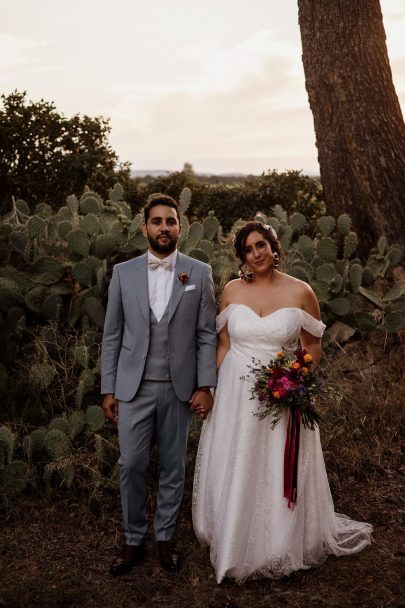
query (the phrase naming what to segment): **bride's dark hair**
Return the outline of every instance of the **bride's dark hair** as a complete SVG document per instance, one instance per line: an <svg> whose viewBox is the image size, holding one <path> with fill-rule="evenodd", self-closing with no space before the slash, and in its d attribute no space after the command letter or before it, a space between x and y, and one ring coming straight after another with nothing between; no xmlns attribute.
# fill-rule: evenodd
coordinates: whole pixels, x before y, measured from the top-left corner
<svg viewBox="0 0 405 608"><path fill-rule="evenodd" d="M276 258L277 262L276 267L283 258L284 254L279 240L275 231L272 227L256 221L249 221L243 226L236 230L233 240L236 255L241 261L240 270L242 274L246 274L242 271L242 267L246 260L245 249L246 240L250 233L255 231L260 233L270 244L272 251Z"/></svg>

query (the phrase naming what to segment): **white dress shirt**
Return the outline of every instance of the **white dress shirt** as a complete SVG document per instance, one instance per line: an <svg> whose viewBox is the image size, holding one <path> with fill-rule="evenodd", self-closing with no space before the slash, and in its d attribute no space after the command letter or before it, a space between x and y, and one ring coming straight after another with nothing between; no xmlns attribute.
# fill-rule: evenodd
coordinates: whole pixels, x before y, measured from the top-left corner
<svg viewBox="0 0 405 608"><path fill-rule="evenodd" d="M150 306L158 322L163 316L170 299L172 291L175 272L175 268L177 257L177 249L163 260L172 263L172 270L168 270L162 267L161 266L153 270L148 266L148 284L149 300ZM161 259L154 256L148 249L147 260L153 260L162 261Z"/></svg>

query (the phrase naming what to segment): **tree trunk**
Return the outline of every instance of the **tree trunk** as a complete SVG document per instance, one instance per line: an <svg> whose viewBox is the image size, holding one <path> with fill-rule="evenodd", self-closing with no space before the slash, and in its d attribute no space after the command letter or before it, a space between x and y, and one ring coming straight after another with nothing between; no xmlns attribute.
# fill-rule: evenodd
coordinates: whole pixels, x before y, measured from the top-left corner
<svg viewBox="0 0 405 608"><path fill-rule="evenodd" d="M358 232L360 243L360 254L364 256L383 233L391 243L403 241L405 226L405 128L400 107L393 83L385 40L385 34L379 0L298 0L299 14L303 53L303 61L310 106L313 113L321 176L328 211L334 216L346 211L352 216L354 230Z"/></svg>

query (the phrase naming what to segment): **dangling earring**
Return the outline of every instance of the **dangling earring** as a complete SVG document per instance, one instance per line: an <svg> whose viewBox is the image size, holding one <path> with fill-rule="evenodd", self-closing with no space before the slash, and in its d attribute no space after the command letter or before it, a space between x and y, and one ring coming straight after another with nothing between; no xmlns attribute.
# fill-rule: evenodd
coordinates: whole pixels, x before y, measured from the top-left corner
<svg viewBox="0 0 405 608"><path fill-rule="evenodd" d="M239 278L246 282L249 282L253 281L254 277L254 273L250 270L243 269L242 265L239 269L238 274Z"/></svg>
<svg viewBox="0 0 405 608"><path fill-rule="evenodd" d="M273 257L273 268L278 268L280 264L279 256L277 252L274 252Z"/></svg>

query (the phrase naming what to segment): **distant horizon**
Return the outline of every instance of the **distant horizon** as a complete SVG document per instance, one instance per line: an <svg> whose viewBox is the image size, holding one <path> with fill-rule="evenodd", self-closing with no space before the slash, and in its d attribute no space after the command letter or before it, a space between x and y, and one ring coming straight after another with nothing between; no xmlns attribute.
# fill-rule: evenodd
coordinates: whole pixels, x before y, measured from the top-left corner
<svg viewBox="0 0 405 608"><path fill-rule="evenodd" d="M196 176L219 176L242 177L251 175L255 176L259 176L265 173L275 171L278 173L284 173L288 171L297 171L310 177L320 177L320 171L299 169L293 168L281 170L276 168L270 168L266 170L255 172L227 171L199 171L193 168L194 172ZM183 169L142 169L132 170L130 172L131 177L157 176L181 172Z"/></svg>

